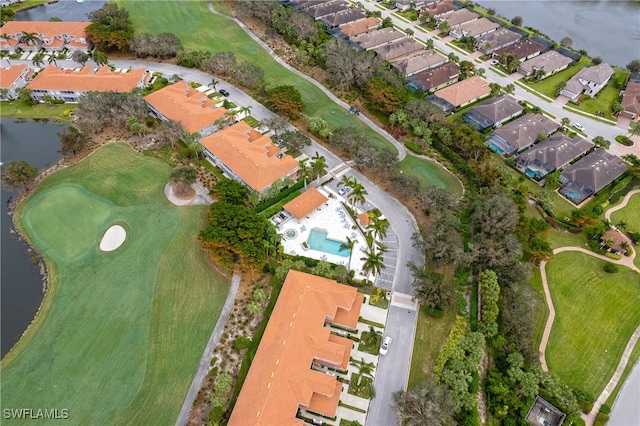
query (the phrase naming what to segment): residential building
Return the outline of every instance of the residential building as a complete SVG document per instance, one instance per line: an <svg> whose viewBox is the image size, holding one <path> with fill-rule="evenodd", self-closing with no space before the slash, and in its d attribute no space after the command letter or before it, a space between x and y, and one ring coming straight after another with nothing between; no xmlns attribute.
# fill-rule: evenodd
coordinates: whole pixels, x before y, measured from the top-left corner
<svg viewBox="0 0 640 426"><path fill-rule="evenodd" d="M411 9L418 10L422 8L428 3L435 1L433 0L396 0L395 5L396 9L400 11L406 11Z"/></svg>
<svg viewBox="0 0 640 426"><path fill-rule="evenodd" d="M517 152L525 150L536 142L542 135L544 140L558 129L559 125L542 114L526 114L499 128L492 133L487 140L488 147L501 155L510 156Z"/></svg>
<svg viewBox="0 0 640 426"><path fill-rule="evenodd" d="M343 0L332 0L319 3L315 2L313 3L309 3L303 6L304 12L308 14L315 19L319 19L325 16L331 15L341 11L348 10L350 4Z"/></svg>
<svg viewBox="0 0 640 426"><path fill-rule="evenodd" d="M464 37L479 37L496 31L500 26L500 25L485 18L480 18L457 25L451 28L450 35L456 39L460 39Z"/></svg>
<svg viewBox="0 0 640 426"><path fill-rule="evenodd" d="M425 46L413 39L409 38L403 38L391 43L385 44L377 47L373 49L377 55L389 62L397 61L408 57L414 54L425 50Z"/></svg>
<svg viewBox="0 0 640 426"><path fill-rule="evenodd" d="M415 74L441 65L448 61L447 58L431 50L423 50L408 57L393 61L391 65L398 70L399 73L407 77Z"/></svg>
<svg viewBox="0 0 640 426"><path fill-rule="evenodd" d="M333 14L328 15L318 19L318 20L327 25L328 29L335 29L341 25L358 21L366 18L366 13L361 9L357 8L353 8L337 12Z"/></svg>
<svg viewBox="0 0 640 426"><path fill-rule="evenodd" d="M525 39L511 45L497 49L492 54L493 58L499 58L503 54L512 54L520 61L524 61L535 57L547 49L544 46L530 39Z"/></svg>
<svg viewBox="0 0 640 426"><path fill-rule="evenodd" d="M529 177L537 181L544 179L547 175L557 170L561 169L574 159L584 154L595 146L593 143L579 136L571 138L562 133L556 133L545 140L533 146L515 159L515 164L516 168Z"/></svg>
<svg viewBox="0 0 640 426"><path fill-rule="evenodd" d="M33 71L24 64L17 65L13 65L8 68L0 68L0 100L15 99L18 97L18 89L25 87L32 72Z"/></svg>
<svg viewBox="0 0 640 426"><path fill-rule="evenodd" d="M562 185L558 192L577 206L589 197L595 194L627 171L627 167L620 158L600 148L598 148L575 163L568 166L561 173L559 181Z"/></svg>
<svg viewBox="0 0 640 426"><path fill-rule="evenodd" d="M314 187L312 187L307 190L283 206L284 209L290 213L294 217L299 220L303 218L315 209L324 205L328 198Z"/></svg>
<svg viewBox="0 0 640 426"><path fill-rule="evenodd" d="M168 86L148 95L144 98L151 113L163 120L172 120L178 122L184 130L191 134L199 133L202 138L220 129L220 120L224 118L227 113L225 108L219 107L203 93L193 88L183 80Z"/></svg>
<svg viewBox="0 0 640 426"><path fill-rule="evenodd" d="M353 344L352 340L333 333L327 325L331 324L349 329L356 329L364 296L357 292L355 287L340 284L335 281L291 270L287 276L229 420L229 426L275 425L305 425L304 421L296 417L298 410L302 408L329 418L335 417L338 404L343 385L336 377L323 371L327 367L342 370L347 369Z"/></svg>
<svg viewBox="0 0 640 426"><path fill-rule="evenodd" d="M378 28L380 24L380 19L375 17L371 17L363 19L357 21L341 25L337 28L339 32L343 38L348 38L374 30Z"/></svg>
<svg viewBox="0 0 640 426"><path fill-rule="evenodd" d="M55 100L74 103L79 101L80 97L89 92L114 92L123 93L130 92L137 87L141 88L147 85L152 77L149 71L143 68L119 70L113 71L107 66L97 67L85 66L80 69L66 69L53 66L48 66L38 73L26 87L31 90L31 97L37 101L44 101L49 97Z"/></svg>
<svg viewBox="0 0 640 426"><path fill-rule="evenodd" d="M635 121L640 115L640 82L629 82L625 88L621 104L624 109L624 111L620 114Z"/></svg>
<svg viewBox="0 0 640 426"><path fill-rule="evenodd" d="M610 80L614 73L612 68L606 63L602 63L596 66L588 67L584 68L571 78L567 82L560 94L571 99L577 99L581 94L586 94L594 98L600 90L605 87Z"/></svg>
<svg viewBox="0 0 640 426"><path fill-rule="evenodd" d="M369 50L408 37L405 33L398 31L394 28L384 28L358 35L350 38L349 42L360 49Z"/></svg>
<svg viewBox="0 0 640 426"><path fill-rule="evenodd" d="M445 112L450 112L457 108L467 105L480 99L491 95L491 89L487 81L478 76L474 76L439 90L426 98Z"/></svg>
<svg viewBox="0 0 640 426"><path fill-rule="evenodd" d="M289 177L294 178L298 169L298 162L290 155L276 155L281 150L273 144L271 139L252 128L243 120L199 140L206 154L209 159L231 177L258 193L264 193L277 181Z"/></svg>
<svg viewBox="0 0 640 426"><path fill-rule="evenodd" d="M540 70L544 72L541 78L545 78L553 74L566 68L573 63L572 59L555 51L550 51L528 60L520 64L518 71L520 73L526 77L534 75Z"/></svg>
<svg viewBox="0 0 640 426"><path fill-rule="evenodd" d="M410 77L408 81L408 86L414 89L425 91L436 91L458 81L459 75L459 66L454 62L446 62L444 64L429 70L420 72Z"/></svg>
<svg viewBox="0 0 640 426"><path fill-rule="evenodd" d="M430 3L423 7L420 14L427 13L430 17L437 18L446 13L450 12L455 11L455 7L452 0L443 0L431 3Z"/></svg>
<svg viewBox="0 0 640 426"><path fill-rule="evenodd" d="M563 423L566 415L553 405L538 395L525 418L532 426L561 426Z"/></svg>
<svg viewBox="0 0 640 426"><path fill-rule="evenodd" d="M631 248L633 244L625 235L618 231L612 229L605 231L601 238L601 247L606 249L609 252L616 254L624 254L627 250Z"/></svg>
<svg viewBox="0 0 640 426"><path fill-rule="evenodd" d="M486 54L491 54L497 50L514 44L521 40L522 35L507 28L500 28L493 32L480 36L476 38L476 48Z"/></svg>
<svg viewBox="0 0 640 426"><path fill-rule="evenodd" d="M465 8L455 10L441 15L436 18L436 21L438 25L443 22L446 21L451 29L452 28L463 23L471 21L478 19L480 15Z"/></svg>
<svg viewBox="0 0 640 426"><path fill-rule="evenodd" d="M17 48L27 51L37 51L44 49L49 52L56 51L66 48L70 50L82 50L86 51L90 50L92 46L86 36L86 29L92 22L60 22L38 21L7 21L0 29L0 50L6 50L13 51ZM33 43L19 42L25 32L28 33L35 33L40 42Z"/></svg>
<svg viewBox="0 0 640 426"><path fill-rule="evenodd" d="M503 93L502 95L489 99L477 105L473 108L463 114L465 121L478 129L482 131L490 127L498 127L503 123L512 119L521 114L524 109L514 98Z"/></svg>

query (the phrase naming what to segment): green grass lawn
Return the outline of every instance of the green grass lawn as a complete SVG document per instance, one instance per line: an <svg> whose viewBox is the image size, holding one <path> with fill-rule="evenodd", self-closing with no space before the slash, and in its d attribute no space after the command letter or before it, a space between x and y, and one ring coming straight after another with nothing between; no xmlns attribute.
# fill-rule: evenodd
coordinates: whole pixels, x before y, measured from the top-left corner
<svg viewBox="0 0 640 426"><path fill-rule="evenodd" d="M408 153L404 160L400 164L400 169L405 173L412 174L418 178L423 187L434 186L444 189L458 197L462 197L462 186L456 177L452 174L433 161L426 159L414 156Z"/></svg>
<svg viewBox="0 0 640 426"><path fill-rule="evenodd" d="M614 74L609 83L599 92L595 98L590 98L579 103L579 105L569 104L571 106L577 109L591 114L602 113L604 118L612 120L614 119L611 115L613 106L619 98L621 89L618 85L618 81L625 79L630 73L619 70L614 70Z"/></svg>
<svg viewBox="0 0 640 426"><path fill-rule="evenodd" d="M629 374L633 368L635 364L640 357L640 343L636 343L636 345L630 357L626 367L618 383L609 397L605 403L611 408L612 407L617 396Z"/></svg>
<svg viewBox="0 0 640 426"><path fill-rule="evenodd" d="M0 102L0 116L40 119L57 119L68 122L71 122L71 117L63 115L66 110L75 110L76 106L75 104L54 105L39 104L31 106L21 101L14 100L12 101L4 101Z"/></svg>
<svg viewBox="0 0 640 426"><path fill-rule="evenodd" d="M46 256L50 270L50 291L36 320L25 336L2 362L2 408L31 407L67 408L74 424L146 424L153 418L153 424L174 424L228 290L228 281L213 269L197 238L199 230L206 226L206 206L175 207L166 200L162 190L172 169L154 157L140 155L124 144L112 144L101 148L82 162L53 174L16 211L21 226L34 244ZM102 252L97 248L105 230L115 223L123 225L128 232L124 244L113 252Z"/></svg>
<svg viewBox="0 0 640 426"><path fill-rule="evenodd" d="M547 348L546 357L550 370L558 374L569 386L583 390L596 399L614 373L623 351L631 335L640 322L640 276L623 267L619 267L619 272L612 274L605 273L602 268L605 262L581 253L569 252L556 255L547 265L547 274L551 294L556 312L556 316Z"/></svg>
<svg viewBox="0 0 640 426"><path fill-rule="evenodd" d="M562 82L566 82L583 68L591 64L589 59L583 56L577 63L570 67L546 78L538 82L523 82L524 84L537 91L551 98L555 98L558 89L558 85Z"/></svg>
<svg viewBox="0 0 640 426"><path fill-rule="evenodd" d="M427 315L424 309L419 309L418 314L418 318L410 369L408 384L409 389L416 385L430 376L441 348L448 336L451 329L455 323L456 317L456 311L454 307L450 307L442 318L434 318Z"/></svg>

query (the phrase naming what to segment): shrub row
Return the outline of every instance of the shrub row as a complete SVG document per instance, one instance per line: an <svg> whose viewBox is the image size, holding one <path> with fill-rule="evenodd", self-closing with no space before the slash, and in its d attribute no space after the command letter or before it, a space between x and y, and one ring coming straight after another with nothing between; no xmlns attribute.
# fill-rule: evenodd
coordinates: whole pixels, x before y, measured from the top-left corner
<svg viewBox="0 0 640 426"><path fill-rule="evenodd" d="M304 181L302 180L289 187L284 189L276 196L262 202L257 205L255 209L256 212L261 212L277 203L295 191L300 189L304 186Z"/></svg>
<svg viewBox="0 0 640 426"><path fill-rule="evenodd" d="M432 142L433 147L437 150L461 173L467 178L474 192L479 192L479 182L472 169L461 157L452 150L446 146L435 137Z"/></svg>
<svg viewBox="0 0 640 426"><path fill-rule="evenodd" d="M272 216L282 210L284 205L295 198L299 195L302 191L296 190L287 197L283 199L275 205L264 210L260 212L260 216L261 215L268 218Z"/></svg>
<svg viewBox="0 0 640 426"><path fill-rule="evenodd" d="M457 316L456 322L449 335L441 351L436 360L436 363L433 369L434 376L435 376L439 382L440 376L444 369L445 365L450 358L457 347L467 333L468 329L468 324L466 319L462 316Z"/></svg>

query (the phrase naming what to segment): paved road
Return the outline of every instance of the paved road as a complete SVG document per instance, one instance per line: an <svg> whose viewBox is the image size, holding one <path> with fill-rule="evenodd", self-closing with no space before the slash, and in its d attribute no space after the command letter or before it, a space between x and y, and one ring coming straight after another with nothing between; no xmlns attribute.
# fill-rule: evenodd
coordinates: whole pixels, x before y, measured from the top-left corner
<svg viewBox="0 0 640 426"><path fill-rule="evenodd" d="M234 273L229 291L223 308L205 349L198 368L184 402L177 420L176 421L176 426L183 426L187 423L190 411L201 387L205 376L207 375L211 366L210 362L213 356L213 349L218 343L221 337L229 315L232 310L241 279L241 275Z"/></svg>
<svg viewBox="0 0 640 426"><path fill-rule="evenodd" d="M610 418L607 424L609 426L623 426L640 425L640 361L637 361L616 399L611 410Z"/></svg>

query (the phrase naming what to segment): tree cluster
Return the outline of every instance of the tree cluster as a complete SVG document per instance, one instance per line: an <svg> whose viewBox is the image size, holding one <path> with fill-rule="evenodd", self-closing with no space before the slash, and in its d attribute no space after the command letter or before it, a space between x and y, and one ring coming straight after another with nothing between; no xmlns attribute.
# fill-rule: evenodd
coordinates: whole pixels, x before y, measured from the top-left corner
<svg viewBox="0 0 640 426"><path fill-rule="evenodd" d="M141 95L135 92L129 93L103 92L90 92L80 98L76 112L76 122L80 131L86 134L97 134L103 131L106 126L121 127L125 127L127 122L132 116L136 118L140 121L145 121L148 114L147 107L145 102Z"/></svg>
<svg viewBox="0 0 640 426"><path fill-rule="evenodd" d="M485 270L480 274L478 286L479 286L481 320L478 327L479 331L488 339L495 337L498 333L499 296L500 290L496 274L491 270Z"/></svg>
<svg viewBox="0 0 640 426"><path fill-rule="evenodd" d="M129 17L129 12L125 9L120 7L115 3L107 3L101 8L87 15L92 22L87 28L86 31L87 36L98 49L103 51L118 50L125 53L128 49L128 43L133 37L133 27Z"/></svg>
<svg viewBox="0 0 640 426"><path fill-rule="evenodd" d="M278 114L284 115L292 119L297 119L304 107L304 104L300 93L293 85L281 85L272 88L268 88L266 91L268 101L271 103Z"/></svg>
<svg viewBox="0 0 640 426"><path fill-rule="evenodd" d="M17 161L12 161L2 166L0 174L2 185L5 188L11 189L16 188L23 190L29 190L39 173L37 168L22 160Z"/></svg>
<svg viewBox="0 0 640 426"><path fill-rule="evenodd" d="M73 155L77 154L85 149L89 141L89 139L84 133L80 132L77 128L73 126L69 126L62 132L57 133L58 136L61 142L61 146L60 153L64 156Z"/></svg>
<svg viewBox="0 0 640 426"><path fill-rule="evenodd" d="M161 59L166 59L175 57L178 52L182 50L182 45L179 39L172 33L164 33L153 35L146 33L142 33L129 40L129 49L139 58L144 58L151 57Z"/></svg>
<svg viewBox="0 0 640 426"><path fill-rule="evenodd" d="M397 154L388 148L377 148L372 145L369 140L363 132L353 127L343 127L336 130L330 135L329 140L331 144L345 151L348 157L353 159L358 166L366 170L376 170L376 173L381 176L391 176L397 168Z"/></svg>

